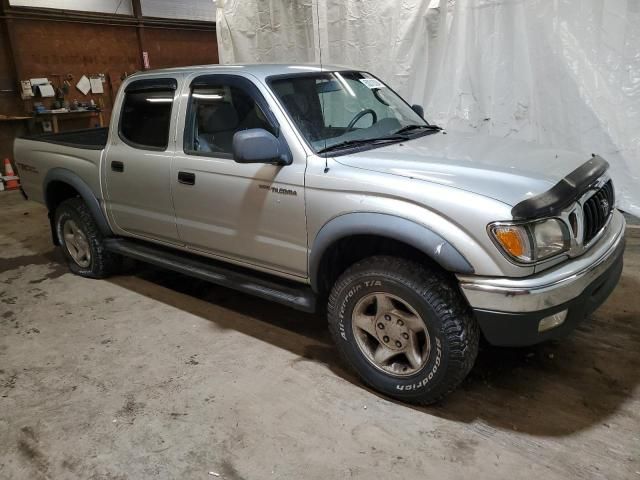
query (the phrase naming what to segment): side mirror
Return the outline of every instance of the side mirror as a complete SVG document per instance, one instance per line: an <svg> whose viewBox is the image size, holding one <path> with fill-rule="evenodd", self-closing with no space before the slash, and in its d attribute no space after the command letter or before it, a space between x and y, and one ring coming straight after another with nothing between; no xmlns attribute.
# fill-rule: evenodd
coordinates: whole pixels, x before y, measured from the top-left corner
<svg viewBox="0 0 640 480"><path fill-rule="evenodd" d="M270 163L287 164L286 157L277 138L269 132L260 128L237 131L234 135L232 142L232 150L234 160L239 163Z"/></svg>
<svg viewBox="0 0 640 480"><path fill-rule="evenodd" d="M417 113L420 117L424 119L424 110L422 106L417 104L415 104L411 106L412 110Z"/></svg>

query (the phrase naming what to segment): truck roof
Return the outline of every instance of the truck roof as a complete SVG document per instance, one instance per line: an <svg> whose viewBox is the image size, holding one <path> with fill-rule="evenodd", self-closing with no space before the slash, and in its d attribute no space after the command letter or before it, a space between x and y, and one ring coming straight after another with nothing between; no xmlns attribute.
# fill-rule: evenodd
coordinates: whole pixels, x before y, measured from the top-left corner
<svg viewBox="0 0 640 480"><path fill-rule="evenodd" d="M189 73L201 71L205 72L216 71L228 73L229 72L241 70L261 79L274 75L320 72L354 70L350 67L335 65L305 64L301 63L299 64L238 64L224 65L216 64L180 67L141 71L134 74L129 77L160 73Z"/></svg>

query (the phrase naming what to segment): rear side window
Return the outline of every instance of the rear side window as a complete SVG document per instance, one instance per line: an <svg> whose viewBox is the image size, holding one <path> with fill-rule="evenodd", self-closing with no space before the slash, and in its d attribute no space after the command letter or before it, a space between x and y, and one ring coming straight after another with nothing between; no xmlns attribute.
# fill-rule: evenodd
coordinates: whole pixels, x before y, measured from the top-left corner
<svg viewBox="0 0 640 480"><path fill-rule="evenodd" d="M174 90L173 85L151 85L143 84L136 88L136 84L144 81L132 83L127 89L123 103L119 129L120 137L127 143L136 148L154 150L167 150L169 133L171 119L171 114L174 98Z"/></svg>

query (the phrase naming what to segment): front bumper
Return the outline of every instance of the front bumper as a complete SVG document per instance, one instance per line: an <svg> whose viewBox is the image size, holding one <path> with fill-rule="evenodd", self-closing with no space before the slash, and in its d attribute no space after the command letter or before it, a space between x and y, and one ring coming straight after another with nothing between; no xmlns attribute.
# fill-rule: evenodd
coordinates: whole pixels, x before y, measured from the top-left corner
<svg viewBox="0 0 640 480"><path fill-rule="evenodd" d="M568 261L556 268L526 278L495 278L472 276L459 276L460 286L472 308L486 338L492 344L506 346L523 346L566 335L581 321L600 306L614 289L621 275L623 263L625 221L623 215L615 211L605 234L586 254ZM563 323L556 327L542 332L537 331L541 319L565 310L567 314Z"/></svg>

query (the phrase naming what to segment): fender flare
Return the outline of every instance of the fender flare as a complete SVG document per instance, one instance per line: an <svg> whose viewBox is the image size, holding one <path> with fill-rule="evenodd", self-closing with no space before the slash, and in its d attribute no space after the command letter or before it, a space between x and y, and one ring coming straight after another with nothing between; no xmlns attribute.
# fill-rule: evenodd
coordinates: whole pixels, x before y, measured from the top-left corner
<svg viewBox="0 0 640 480"><path fill-rule="evenodd" d="M475 269L458 250L441 236L424 226L407 219L388 214L359 212L345 214L334 218L325 224L317 234L312 246L309 256L309 277L313 291L318 291L320 281L319 272L323 255L332 244L341 239L354 235L376 235L403 242L421 251L446 270L451 272L473 274Z"/></svg>
<svg viewBox="0 0 640 480"><path fill-rule="evenodd" d="M68 169L57 167L48 171L43 182L43 187L44 197L49 213L53 229L53 215L52 206L49 202L47 191L50 184L55 181L59 181L67 184L75 189L86 204L94 219L101 233L106 236L114 235L102 209L99 201L89 186L75 173Z"/></svg>

